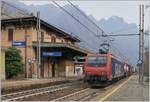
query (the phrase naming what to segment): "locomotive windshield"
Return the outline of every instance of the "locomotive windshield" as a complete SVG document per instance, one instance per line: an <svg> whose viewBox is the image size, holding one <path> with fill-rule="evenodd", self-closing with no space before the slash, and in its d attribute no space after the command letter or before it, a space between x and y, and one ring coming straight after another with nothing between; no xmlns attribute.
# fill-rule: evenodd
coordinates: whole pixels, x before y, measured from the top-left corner
<svg viewBox="0 0 150 102"><path fill-rule="evenodd" d="M93 67L102 67L106 66L106 56L98 56L94 57L96 56L90 56L92 57L88 57L87 60L87 65Z"/></svg>

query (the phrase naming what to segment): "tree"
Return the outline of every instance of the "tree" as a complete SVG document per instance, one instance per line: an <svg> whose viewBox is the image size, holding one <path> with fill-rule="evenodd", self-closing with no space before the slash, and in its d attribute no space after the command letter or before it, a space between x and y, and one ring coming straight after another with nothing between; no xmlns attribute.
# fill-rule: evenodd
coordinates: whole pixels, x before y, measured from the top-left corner
<svg viewBox="0 0 150 102"><path fill-rule="evenodd" d="M22 52L18 49L13 47L8 47L10 48L6 49L5 54L5 58L6 72L6 76L7 78L11 78L18 75L19 74L23 72L23 66L24 66L22 62L22 57L20 53Z"/></svg>

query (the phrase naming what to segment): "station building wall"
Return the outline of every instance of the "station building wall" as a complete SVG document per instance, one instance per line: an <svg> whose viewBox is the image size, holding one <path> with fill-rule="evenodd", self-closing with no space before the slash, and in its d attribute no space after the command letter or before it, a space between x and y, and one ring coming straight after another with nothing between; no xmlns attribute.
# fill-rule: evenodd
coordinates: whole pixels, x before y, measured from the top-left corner
<svg viewBox="0 0 150 102"><path fill-rule="evenodd" d="M32 62L32 64L29 64L30 59L36 59L36 51L33 47L32 45L34 41L37 41L37 31L35 27L34 26L28 27L20 27L8 26L4 29L2 29L2 41L1 41L3 49L4 48L8 48L6 47L12 46L12 41L9 41L8 38L8 31L9 29L13 29L13 41L26 41L27 46L26 47L15 47L18 48L20 51L21 49L21 55L23 58L23 63L25 64L25 68L24 70L25 76L30 77L37 76L37 71L38 73L37 66L37 62L35 61ZM74 73L74 65L73 61L65 60L61 60L55 65L56 67L55 71L55 75L56 77L67 76L72 76ZM43 42L54 43L66 43L75 45L74 44L76 43L69 41L71 40L65 39L56 35L55 32L51 32L44 29L41 29L41 31L44 35L43 38ZM50 61L46 60L44 60L43 68L45 69L41 70L43 72L40 72L43 77L52 77L52 63ZM52 37L55 38L55 42L52 42ZM29 74L26 74L27 73Z"/></svg>
<svg viewBox="0 0 150 102"><path fill-rule="evenodd" d="M5 54L4 50L1 50L0 53L0 74L1 80L5 80Z"/></svg>
<svg viewBox="0 0 150 102"><path fill-rule="evenodd" d="M66 77L71 77L75 75L74 66L74 65L73 61L67 60L66 61L65 71L66 69L65 73L66 71Z"/></svg>
<svg viewBox="0 0 150 102"><path fill-rule="evenodd" d="M35 61L31 64L33 65L29 65L28 62L31 59L35 59L36 57L36 50L32 47L32 43L33 41L37 41L37 32L35 28L34 27L22 28L14 28L13 26L9 26L5 28L7 29L2 29L2 47L6 48L10 46L12 46L12 41L8 41L8 29L13 29L13 41L26 41L27 47L15 47L20 50L21 50L21 55L23 58L23 63L27 63L24 65L28 68L23 70L25 71L24 72L29 74L26 76L30 77L37 76L37 62ZM74 63L70 61L62 60L60 62L55 65L56 66L55 71L55 77L59 77L70 76L74 74L74 73L70 71L73 71L74 69ZM48 32L45 30L40 30L43 32L44 36L43 42L47 42L51 43L52 41L52 37L55 37L55 42L53 43L64 43L75 44L70 42L72 41L69 41L63 38L56 36L54 32ZM46 60L44 60L43 63L43 67L44 69L40 72L43 77L45 78L52 77L52 63L50 61ZM65 72L66 71L68 72Z"/></svg>

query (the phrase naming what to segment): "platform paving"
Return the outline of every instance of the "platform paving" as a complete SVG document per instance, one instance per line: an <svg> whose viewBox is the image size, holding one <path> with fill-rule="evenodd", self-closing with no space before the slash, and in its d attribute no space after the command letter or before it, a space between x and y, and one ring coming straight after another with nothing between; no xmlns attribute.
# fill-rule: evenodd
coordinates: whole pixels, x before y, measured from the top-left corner
<svg viewBox="0 0 150 102"><path fill-rule="evenodd" d="M17 91L30 89L35 88L43 87L47 86L61 83L69 81L68 80L67 78L63 78L57 77L59 78L54 78L40 79L28 79L14 80L5 80L1 81L1 88L2 94L5 93L15 92Z"/></svg>
<svg viewBox="0 0 150 102"><path fill-rule="evenodd" d="M126 81L128 82L126 83L112 94L105 99L104 101L149 101L149 83L148 81L144 81L144 84L142 85L138 83L138 75L132 75L130 79L131 80Z"/></svg>
<svg viewBox="0 0 150 102"><path fill-rule="evenodd" d="M66 79L64 78L56 78L42 79L34 79L28 78L30 79L16 80L5 80L1 82L1 87L3 88L12 87L16 86L14 87L19 86L24 86L34 84L45 83L49 82L62 81Z"/></svg>

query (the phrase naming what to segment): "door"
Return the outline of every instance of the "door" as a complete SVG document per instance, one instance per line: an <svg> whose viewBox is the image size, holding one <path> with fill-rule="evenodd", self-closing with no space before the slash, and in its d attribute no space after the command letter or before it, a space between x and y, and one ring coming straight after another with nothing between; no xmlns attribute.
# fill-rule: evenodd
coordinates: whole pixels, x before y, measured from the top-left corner
<svg viewBox="0 0 150 102"><path fill-rule="evenodd" d="M30 62L29 67L29 73L28 77L31 78L32 78L32 64Z"/></svg>
<svg viewBox="0 0 150 102"><path fill-rule="evenodd" d="M40 77L43 78L44 78L44 68L45 60L43 58L41 61L40 71L39 74L40 72Z"/></svg>
<svg viewBox="0 0 150 102"><path fill-rule="evenodd" d="M53 62L52 65L52 77L55 77L55 62Z"/></svg>

